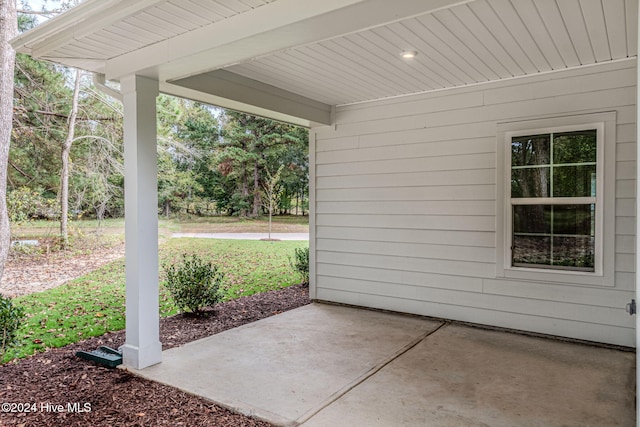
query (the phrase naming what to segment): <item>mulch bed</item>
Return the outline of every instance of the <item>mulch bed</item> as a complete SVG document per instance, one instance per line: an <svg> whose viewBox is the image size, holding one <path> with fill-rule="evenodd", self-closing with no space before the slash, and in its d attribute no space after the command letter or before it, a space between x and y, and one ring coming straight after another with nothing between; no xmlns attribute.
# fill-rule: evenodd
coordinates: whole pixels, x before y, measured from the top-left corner
<svg viewBox="0 0 640 427"><path fill-rule="evenodd" d="M55 426L203 426L245 426L268 427L268 423L231 412L210 402L167 386L140 378L119 369L108 369L76 357L76 350L92 350L103 344L117 349L124 341L124 330L96 337L58 349L52 349L17 362L0 365L0 426L42 427ZM217 305L206 317L193 317L181 315L161 319L160 332L164 350L298 307L309 303L307 287L297 285L284 289L237 299ZM88 409L88 412L69 411L67 405L77 404L74 409ZM19 405L7 408L6 403ZM19 409L24 412L6 412Z"/></svg>

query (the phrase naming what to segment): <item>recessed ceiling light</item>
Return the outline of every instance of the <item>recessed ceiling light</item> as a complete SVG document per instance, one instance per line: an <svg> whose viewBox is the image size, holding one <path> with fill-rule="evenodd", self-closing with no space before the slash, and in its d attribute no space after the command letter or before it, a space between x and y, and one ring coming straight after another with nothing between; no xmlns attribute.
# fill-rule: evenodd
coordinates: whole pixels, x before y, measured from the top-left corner
<svg viewBox="0 0 640 427"><path fill-rule="evenodd" d="M402 51L400 54L403 59L412 59L416 57L418 53L417 51L409 50L405 50L407 51Z"/></svg>

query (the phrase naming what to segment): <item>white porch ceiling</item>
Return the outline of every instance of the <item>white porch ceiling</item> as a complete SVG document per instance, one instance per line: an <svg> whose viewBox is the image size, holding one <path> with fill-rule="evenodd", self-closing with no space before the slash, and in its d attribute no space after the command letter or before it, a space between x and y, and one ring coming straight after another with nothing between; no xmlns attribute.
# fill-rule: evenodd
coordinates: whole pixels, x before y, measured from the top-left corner
<svg viewBox="0 0 640 427"><path fill-rule="evenodd" d="M330 105L346 104L425 91L429 91L557 70L636 56L637 49L637 2L629 0L478 0L469 3L285 51L229 67L228 71L303 95ZM405 50L417 50L418 56L410 61L401 60L399 53Z"/></svg>
<svg viewBox="0 0 640 427"><path fill-rule="evenodd" d="M348 104L468 85L637 57L637 0L234 0L89 0L13 41L18 50L38 57L100 73L115 79L132 72L159 79L162 91L238 109L259 108L254 113L267 115L270 110L311 121L327 122L331 106ZM419 56L409 62L399 56L402 50L416 50Z"/></svg>

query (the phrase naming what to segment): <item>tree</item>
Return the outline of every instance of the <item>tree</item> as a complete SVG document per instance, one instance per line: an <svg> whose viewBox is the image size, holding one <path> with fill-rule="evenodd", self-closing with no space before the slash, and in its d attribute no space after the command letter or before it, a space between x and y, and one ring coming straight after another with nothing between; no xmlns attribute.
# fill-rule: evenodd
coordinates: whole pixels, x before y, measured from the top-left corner
<svg viewBox="0 0 640 427"><path fill-rule="evenodd" d="M13 132L9 156L9 167L7 179L8 193L26 187L38 193L43 199L58 200L59 209L53 214L61 220L60 229L63 245L66 240L67 217L73 210L81 216L86 210L101 219L106 215L122 215L123 172L122 161L122 107L115 101L97 91L83 79L81 84L78 72L22 54L17 54L15 68ZM26 31L38 24L33 14L50 16L70 7L78 2L50 0L48 6L54 3L60 6L52 11L33 12L25 1L23 10L18 12L18 31Z"/></svg>
<svg viewBox="0 0 640 427"><path fill-rule="evenodd" d="M277 205L279 197L279 186L280 178L284 165L280 165L275 174L271 174L267 168L267 181L263 184L264 194L266 199L264 203L269 215L268 228L268 239L271 240L272 220L273 212Z"/></svg>
<svg viewBox="0 0 640 427"><path fill-rule="evenodd" d="M60 150L66 134L69 101L72 91L66 86L66 79L60 68L50 63L36 60L24 54L18 54L16 58L14 96L14 109L12 142L10 150L8 183L11 189L23 187L41 188L47 197L56 198L60 187L61 156Z"/></svg>
<svg viewBox="0 0 640 427"><path fill-rule="evenodd" d="M50 199L57 199L60 207L56 212L61 221L62 242L66 241L63 223L65 214L74 211L80 215L87 212L102 220L106 215L117 216L122 214L123 173L122 146L122 106L86 83L83 75L76 90L74 76L78 73L46 62L35 60L27 55L17 54L16 61L13 136L10 152L8 181L9 191L27 187ZM20 29L26 29L33 23L28 16L20 15ZM67 207L61 207L64 200L68 200Z"/></svg>
<svg viewBox="0 0 640 427"><path fill-rule="evenodd" d="M218 124L211 107L192 101L166 96L161 96L158 101L158 201L166 216L170 215L172 207L180 206L189 208L192 203L203 205L201 198L211 194L204 188L211 184L211 173L209 165L214 154L214 146L218 136Z"/></svg>
<svg viewBox="0 0 640 427"><path fill-rule="evenodd" d="M70 153L75 135L76 120L78 112L78 102L80 90L81 71L78 69L75 73L74 89L72 97L72 104L68 122L67 135L62 145L61 156L62 163L60 197L60 231L63 247L67 247L68 243L68 230L69 180L69 171Z"/></svg>
<svg viewBox="0 0 640 427"><path fill-rule="evenodd" d="M229 180L235 182L236 189L231 202L231 210L242 216L256 216L260 214L260 208L263 204L261 198L262 193L261 189L266 179L265 169L275 170L281 165L285 165L288 171L293 171L298 167L292 162L287 161L288 153L292 150L307 150L307 135L306 131L298 127L271 120L230 111L225 114L226 121L219 145L218 170ZM283 179L288 174L283 169Z"/></svg>
<svg viewBox="0 0 640 427"><path fill-rule="evenodd" d="M5 263L8 254L10 234L10 227L6 203L7 173L9 150L12 128L15 51L8 42L17 35L17 16L15 0L0 0L0 279L2 276Z"/></svg>

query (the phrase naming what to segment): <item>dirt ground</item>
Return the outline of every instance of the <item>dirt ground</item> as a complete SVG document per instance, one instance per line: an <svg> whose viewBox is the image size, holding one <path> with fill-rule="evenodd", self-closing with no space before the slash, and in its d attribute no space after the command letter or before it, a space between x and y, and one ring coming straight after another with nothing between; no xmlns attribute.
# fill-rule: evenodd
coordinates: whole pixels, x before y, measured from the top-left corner
<svg viewBox="0 0 640 427"><path fill-rule="evenodd" d="M0 283L0 293L6 296L15 297L33 293L56 287L70 280L88 273L114 260L124 256L124 244L118 244L110 247L105 246L96 251L76 254L61 251L35 256L12 254L7 261Z"/></svg>

